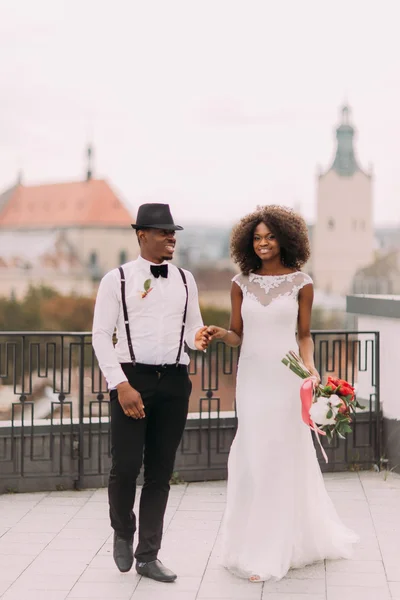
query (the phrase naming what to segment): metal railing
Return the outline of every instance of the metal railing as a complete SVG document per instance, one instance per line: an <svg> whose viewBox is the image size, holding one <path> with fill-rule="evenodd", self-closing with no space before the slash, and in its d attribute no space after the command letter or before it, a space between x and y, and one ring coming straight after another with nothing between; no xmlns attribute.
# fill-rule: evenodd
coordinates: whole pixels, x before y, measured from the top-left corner
<svg viewBox="0 0 400 600"><path fill-rule="evenodd" d="M109 406L106 385L92 348L91 334L75 332L2 332L0 338L0 491L73 487L106 484L110 460ZM178 476L187 480L225 477L228 452L236 430L235 395L235 377L239 351L216 342L206 353L191 352L190 374L193 384L189 417L176 462ZM326 446L329 458L328 469L362 468L380 460L381 426L379 392L379 334L375 332L337 331L313 331L316 365L322 376L332 374L357 385L357 396L367 409L355 416L352 434L330 446Z"/></svg>

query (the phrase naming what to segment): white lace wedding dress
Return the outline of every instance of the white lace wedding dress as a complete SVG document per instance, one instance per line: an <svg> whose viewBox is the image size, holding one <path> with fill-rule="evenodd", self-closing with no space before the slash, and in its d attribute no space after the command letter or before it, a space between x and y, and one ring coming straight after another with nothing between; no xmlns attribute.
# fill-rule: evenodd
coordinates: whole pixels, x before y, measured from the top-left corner
<svg viewBox="0 0 400 600"><path fill-rule="evenodd" d="M301 420L300 388L301 380L280 362L289 350L297 350L296 333L299 289L313 281L309 276L301 272L281 276L237 275L233 280L241 287L243 294L242 312L244 331L238 371L236 397L238 421L238 430L231 448L228 465L228 481L227 504L222 531L223 545L222 564L238 576L248 578L257 574L261 580L280 579L292 568L298 568L327 558L334 559L350 557L357 536L342 524L326 491L313 443L310 430Z"/></svg>

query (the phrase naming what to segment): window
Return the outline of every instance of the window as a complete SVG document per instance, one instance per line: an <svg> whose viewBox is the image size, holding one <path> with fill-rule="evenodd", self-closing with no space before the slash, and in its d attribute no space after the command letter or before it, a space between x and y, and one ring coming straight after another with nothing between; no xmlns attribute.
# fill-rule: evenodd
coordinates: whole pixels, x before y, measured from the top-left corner
<svg viewBox="0 0 400 600"><path fill-rule="evenodd" d="M127 258L127 254L126 250L121 250L119 253L119 264L124 264L126 263L128 259Z"/></svg>
<svg viewBox="0 0 400 600"><path fill-rule="evenodd" d="M92 251L90 254L89 259L89 268L91 275L93 281L97 281L101 279L101 272L100 267L98 261L98 256L96 251Z"/></svg>

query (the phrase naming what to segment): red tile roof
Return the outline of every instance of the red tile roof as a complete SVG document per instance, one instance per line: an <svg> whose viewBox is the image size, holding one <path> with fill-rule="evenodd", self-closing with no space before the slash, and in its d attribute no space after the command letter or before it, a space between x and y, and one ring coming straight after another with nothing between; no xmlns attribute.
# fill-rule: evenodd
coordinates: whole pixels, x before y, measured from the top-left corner
<svg viewBox="0 0 400 600"><path fill-rule="evenodd" d="M18 228L23 229L65 227L70 226L114 226L129 227L134 220L121 201L116 195L105 180L92 180L87 181L33 186L18 185L14 188L6 201L0 209L0 228Z"/></svg>

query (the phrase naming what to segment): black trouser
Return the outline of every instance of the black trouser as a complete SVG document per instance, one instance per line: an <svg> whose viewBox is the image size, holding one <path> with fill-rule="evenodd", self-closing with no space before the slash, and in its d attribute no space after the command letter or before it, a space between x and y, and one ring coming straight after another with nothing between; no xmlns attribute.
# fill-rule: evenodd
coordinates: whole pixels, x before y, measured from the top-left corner
<svg viewBox="0 0 400 600"><path fill-rule="evenodd" d="M110 391L111 415L112 464L108 486L111 524L119 536L128 539L132 537L136 529L136 518L133 512L137 480L143 461L144 465L144 483L140 499L139 520L139 541L135 554L136 559L143 562L148 562L156 559L161 543L164 516L170 488L169 483L173 470L176 452L184 430L188 409L188 403L192 385L185 366L168 365L163 367L126 363L121 365L131 385L140 392L144 403L146 418L137 420L126 416L119 403L117 390Z"/></svg>

